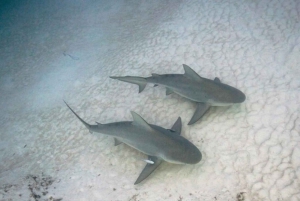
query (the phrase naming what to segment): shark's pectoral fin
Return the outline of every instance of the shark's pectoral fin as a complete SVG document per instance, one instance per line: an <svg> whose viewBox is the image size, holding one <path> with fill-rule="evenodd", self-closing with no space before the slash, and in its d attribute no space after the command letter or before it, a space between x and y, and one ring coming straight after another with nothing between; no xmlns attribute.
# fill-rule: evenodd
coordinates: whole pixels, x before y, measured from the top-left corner
<svg viewBox="0 0 300 201"><path fill-rule="evenodd" d="M166 88L166 95L170 95L170 94L174 93L170 88Z"/></svg>
<svg viewBox="0 0 300 201"><path fill-rule="evenodd" d="M115 138L114 139L114 145L116 146L121 144L122 143L119 139Z"/></svg>
<svg viewBox="0 0 300 201"><path fill-rule="evenodd" d="M157 167L161 164L162 160L156 157L152 156L148 156L148 160L154 162L153 164L149 163L146 164L146 165L135 182L134 184L136 185L137 184L141 182L149 176Z"/></svg>
<svg viewBox="0 0 300 201"><path fill-rule="evenodd" d="M132 124L136 126L138 126L144 129L151 131L153 130L151 126L139 115L136 113L132 111L131 112L133 119L133 120Z"/></svg>
<svg viewBox="0 0 300 201"><path fill-rule="evenodd" d="M219 83L221 83L220 79L217 77L215 77L214 82Z"/></svg>
<svg viewBox="0 0 300 201"><path fill-rule="evenodd" d="M195 71L188 66L184 64L183 65L184 71L185 71L184 75L191 79L198 81L202 81L203 79L202 77L198 75Z"/></svg>
<svg viewBox="0 0 300 201"><path fill-rule="evenodd" d="M198 121L208 110L210 108L210 104L206 103L198 103L197 108L193 116L188 124L189 125L191 125Z"/></svg>
<svg viewBox="0 0 300 201"><path fill-rule="evenodd" d="M181 134L182 122L180 117L179 117L174 124L170 130L174 131L178 134L180 135Z"/></svg>

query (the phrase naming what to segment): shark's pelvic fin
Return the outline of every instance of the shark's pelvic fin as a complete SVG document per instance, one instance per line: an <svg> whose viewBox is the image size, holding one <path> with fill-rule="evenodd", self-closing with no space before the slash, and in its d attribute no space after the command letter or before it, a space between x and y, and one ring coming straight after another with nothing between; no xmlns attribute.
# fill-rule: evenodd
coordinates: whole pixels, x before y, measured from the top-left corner
<svg viewBox="0 0 300 201"><path fill-rule="evenodd" d="M170 95L170 94L174 93L170 88L166 88L166 95Z"/></svg>
<svg viewBox="0 0 300 201"><path fill-rule="evenodd" d="M90 131L91 125L87 123L82 119L79 117L80 116L76 114L74 110L73 112L73 110L64 100L64 102L74 115L84 124L86 128L88 128L90 133L92 133L91 129Z"/></svg>
<svg viewBox="0 0 300 201"><path fill-rule="evenodd" d="M180 135L181 134L182 124L181 118L179 117L174 124L170 130L172 130L179 134Z"/></svg>
<svg viewBox="0 0 300 201"><path fill-rule="evenodd" d="M144 129L151 131L153 130L149 124L139 115L133 111L131 111L132 117L133 117L133 121L132 124L143 128Z"/></svg>
<svg viewBox="0 0 300 201"><path fill-rule="evenodd" d="M114 139L114 145L116 146L121 144L122 143L119 139L115 138Z"/></svg>
<svg viewBox="0 0 300 201"><path fill-rule="evenodd" d="M159 84L154 84L154 87L157 87L158 85Z"/></svg>
<svg viewBox="0 0 300 201"><path fill-rule="evenodd" d="M203 79L202 77L198 75L195 71L188 66L184 64L183 65L183 66L185 73L183 74L191 79L198 81L202 81Z"/></svg>
<svg viewBox="0 0 300 201"><path fill-rule="evenodd" d="M221 83L220 79L217 77L215 77L214 82L219 83Z"/></svg>
<svg viewBox="0 0 300 201"><path fill-rule="evenodd" d="M149 176L157 167L161 164L162 160L158 158L153 156L149 156L148 159L150 161L154 162L154 164L147 163L146 165L135 182L134 184L136 185L137 184L141 182Z"/></svg>
<svg viewBox="0 0 300 201"><path fill-rule="evenodd" d="M198 103L197 108L193 116L188 124L189 125L191 125L198 121L208 110L210 107L211 106L207 103Z"/></svg>
<svg viewBox="0 0 300 201"><path fill-rule="evenodd" d="M120 77L110 76L110 78L114 79L118 79L118 80L130 83L137 84L139 87L139 93L141 93L145 88L147 84L147 83L146 79L142 77L130 76Z"/></svg>

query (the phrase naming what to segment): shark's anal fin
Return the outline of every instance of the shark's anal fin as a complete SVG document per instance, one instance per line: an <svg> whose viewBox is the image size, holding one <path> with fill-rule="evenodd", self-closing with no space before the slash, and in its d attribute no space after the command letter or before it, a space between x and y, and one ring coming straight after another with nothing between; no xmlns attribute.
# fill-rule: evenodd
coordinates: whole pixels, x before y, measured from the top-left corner
<svg viewBox="0 0 300 201"><path fill-rule="evenodd" d="M215 77L214 82L219 83L221 83L220 79L217 77Z"/></svg>
<svg viewBox="0 0 300 201"><path fill-rule="evenodd" d="M196 81L202 81L203 79L202 77L198 75L195 71L188 66L184 64L183 65L184 71L185 71L184 75L191 79L192 79Z"/></svg>
<svg viewBox="0 0 300 201"><path fill-rule="evenodd" d="M114 139L114 146L120 145L122 143L119 139L115 138Z"/></svg>
<svg viewBox="0 0 300 201"><path fill-rule="evenodd" d="M132 117L133 117L133 121L132 124L136 126L138 126L149 131L152 131L153 130L149 124L139 115L133 111L131 111Z"/></svg>
<svg viewBox="0 0 300 201"><path fill-rule="evenodd" d="M138 184L148 177L157 167L161 164L162 160L156 157L152 156L148 156L148 160L154 162L154 164L147 163L146 165L135 182L134 185Z"/></svg>
<svg viewBox="0 0 300 201"><path fill-rule="evenodd" d="M181 134L182 124L181 118L179 117L174 124L170 130L174 131L178 134L180 135Z"/></svg>
<svg viewBox="0 0 300 201"><path fill-rule="evenodd" d="M197 108L193 116L188 124L189 125L191 125L198 121L208 110L210 107L211 106L207 103L198 103Z"/></svg>
<svg viewBox="0 0 300 201"><path fill-rule="evenodd" d="M170 88L166 88L166 95L170 95L170 94L174 93Z"/></svg>

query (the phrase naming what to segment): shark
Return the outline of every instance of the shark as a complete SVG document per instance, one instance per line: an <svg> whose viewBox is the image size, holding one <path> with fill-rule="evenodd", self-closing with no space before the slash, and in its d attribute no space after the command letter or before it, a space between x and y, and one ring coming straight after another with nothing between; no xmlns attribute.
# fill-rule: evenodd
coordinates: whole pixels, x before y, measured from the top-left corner
<svg viewBox="0 0 300 201"><path fill-rule="evenodd" d="M202 155L198 148L188 140L180 135L182 126L181 118L179 117L171 128L172 129L166 129L159 126L147 123L142 117L133 111L131 113L134 121L126 121L103 124L97 122L93 125L87 123L64 101L67 106L71 111L84 125L88 129L90 133L99 133L113 137L115 140L115 146L124 143L147 155L149 157L145 161L146 165L135 182L134 185L138 184L148 177L163 161L176 164L195 164L201 161Z"/></svg>
<svg viewBox="0 0 300 201"><path fill-rule="evenodd" d="M169 95L173 93L177 94L192 101L197 103L197 108L189 122L188 125L191 125L195 123L208 111L211 106L227 106L244 102L246 98L245 94L238 89L223 83L221 83L220 79L217 77L213 80L202 77L195 72L192 68L184 64L183 63L184 74L163 74L161 75L153 73L151 77L123 76L110 76L110 78L115 79L126 82L136 84L139 86L139 93L143 91L148 83L152 83L155 86L160 85L166 87L166 95Z"/></svg>

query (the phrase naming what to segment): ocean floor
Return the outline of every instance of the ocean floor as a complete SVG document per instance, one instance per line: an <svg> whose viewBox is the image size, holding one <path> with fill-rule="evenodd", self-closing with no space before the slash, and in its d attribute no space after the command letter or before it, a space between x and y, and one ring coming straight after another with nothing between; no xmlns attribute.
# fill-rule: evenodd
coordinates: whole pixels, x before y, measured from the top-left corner
<svg viewBox="0 0 300 201"><path fill-rule="evenodd" d="M49 201L136 201L141 200L200 201L267 201L293 201L300 200L300 13L300 2L296 0L265 0L259 1L233 0L199 1L195 0L181 1L133 1L60 0L28 1L5 0L0 3L0 176L0 201L18 200ZM148 178L139 185L133 184L145 165L146 156L124 144L114 147L113 138L99 134L91 134L64 104L63 100L67 101L74 110L85 120L90 123L97 121L103 123L133 120L129 111L135 111L149 123L170 128L179 116L183 119L182 135L195 144L203 154L203 160L195 165L178 165L165 162ZM165 88L148 85L140 95L136 85L113 80L108 76L149 76L153 73L184 73L182 64L190 65L200 76L212 79L219 77L222 82L238 88L248 96L244 103L226 107L214 107L198 122L191 126L187 125L196 107L195 103L176 95L165 96Z"/></svg>

